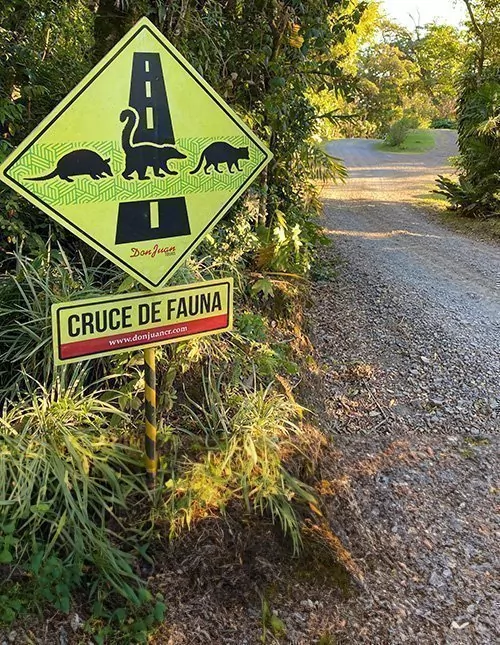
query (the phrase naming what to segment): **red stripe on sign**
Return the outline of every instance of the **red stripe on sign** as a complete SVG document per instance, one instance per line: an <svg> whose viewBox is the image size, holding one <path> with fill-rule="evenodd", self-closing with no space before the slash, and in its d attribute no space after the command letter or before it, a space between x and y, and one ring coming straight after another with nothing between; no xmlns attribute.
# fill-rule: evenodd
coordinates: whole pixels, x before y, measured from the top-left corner
<svg viewBox="0 0 500 645"><path fill-rule="evenodd" d="M228 313L202 319L152 328L148 330L114 335L92 339L61 344L60 349L60 360L89 356L104 352L115 352L139 345L157 345L207 331L214 331L226 328L228 324Z"/></svg>

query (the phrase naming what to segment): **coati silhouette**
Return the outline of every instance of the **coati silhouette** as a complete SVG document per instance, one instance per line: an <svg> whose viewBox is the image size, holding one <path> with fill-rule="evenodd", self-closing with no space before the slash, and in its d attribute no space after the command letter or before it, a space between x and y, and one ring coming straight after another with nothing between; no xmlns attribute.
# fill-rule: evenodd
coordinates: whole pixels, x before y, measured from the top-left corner
<svg viewBox="0 0 500 645"><path fill-rule="evenodd" d="M124 109L120 115L120 121L126 122L122 134L122 147L126 156L126 163L122 176L128 180L132 179L131 174L135 171L140 180L151 179L146 173L148 167L152 167L155 177L162 177L166 174L171 175L177 175L179 172L171 170L168 166L168 161L172 159L185 159L188 157L180 152L173 146L150 143L133 144L133 134L137 127L139 118L134 109Z"/></svg>
<svg viewBox="0 0 500 645"><path fill-rule="evenodd" d="M207 147L201 154L198 164L189 174L196 174L201 168L204 161L205 163L204 172L209 175L208 170L212 165L217 172L222 173L218 166L226 162L229 173L233 173L233 166L239 171L243 170L239 166L239 160L244 160L249 159L249 152L248 147L235 147L225 142L214 142Z"/></svg>
<svg viewBox="0 0 500 645"><path fill-rule="evenodd" d="M39 177L25 178L31 181L42 181L57 177L69 182L74 182L71 176L84 175L88 174L93 179L99 179L107 175L114 176L109 165L110 159L104 159L94 151L86 149L82 149L73 151L65 155L58 160L55 170L46 175Z"/></svg>

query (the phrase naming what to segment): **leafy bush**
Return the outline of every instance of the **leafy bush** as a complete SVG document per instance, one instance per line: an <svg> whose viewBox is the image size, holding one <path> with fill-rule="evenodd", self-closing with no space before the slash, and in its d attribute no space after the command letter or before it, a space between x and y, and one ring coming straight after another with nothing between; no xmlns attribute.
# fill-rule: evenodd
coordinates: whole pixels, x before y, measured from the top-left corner
<svg viewBox="0 0 500 645"><path fill-rule="evenodd" d="M454 209L466 216L481 217L500 216L500 67L492 67L484 71L480 79L473 73L467 73L462 79L460 96L458 104L458 141L460 153L458 160L459 176L457 181L442 177L438 179L439 193L446 195Z"/></svg>
<svg viewBox="0 0 500 645"><path fill-rule="evenodd" d="M111 430L109 423L111 417L129 420L119 409L88 394L76 384L64 392L37 388L25 393L24 401L11 405L5 405L0 420L0 524L3 528L1 562L30 572L37 579L48 577L55 580L53 589L48 578L43 585L45 597L66 612L71 591L70 577L77 585L84 571L89 569L92 593L114 592L122 595L132 602L138 603L136 576L131 567L131 557L126 550L126 532L123 521L125 510L130 511L133 494L148 495L140 475L141 463L140 451L119 441L119 435ZM59 564L55 568L53 557L58 558ZM53 572L61 567L60 576Z"/></svg>
<svg viewBox="0 0 500 645"><path fill-rule="evenodd" d="M385 137L385 142L387 146L392 147L397 147L401 146L404 142L411 128L411 125L409 120L405 118L402 118L391 125Z"/></svg>
<svg viewBox="0 0 500 645"><path fill-rule="evenodd" d="M449 118L439 117L435 118L431 121L430 128L435 129L457 129L457 122Z"/></svg>

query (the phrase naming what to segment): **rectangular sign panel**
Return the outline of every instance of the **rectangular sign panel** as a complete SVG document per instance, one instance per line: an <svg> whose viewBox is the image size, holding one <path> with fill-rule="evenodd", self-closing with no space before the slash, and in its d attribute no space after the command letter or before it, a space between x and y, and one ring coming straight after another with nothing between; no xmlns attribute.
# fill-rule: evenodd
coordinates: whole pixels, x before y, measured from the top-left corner
<svg viewBox="0 0 500 645"><path fill-rule="evenodd" d="M179 286L155 293L143 293L104 297L52 305L52 323L55 364L64 364L141 348L160 345L226 331L232 329L233 311L233 282L231 278Z"/></svg>

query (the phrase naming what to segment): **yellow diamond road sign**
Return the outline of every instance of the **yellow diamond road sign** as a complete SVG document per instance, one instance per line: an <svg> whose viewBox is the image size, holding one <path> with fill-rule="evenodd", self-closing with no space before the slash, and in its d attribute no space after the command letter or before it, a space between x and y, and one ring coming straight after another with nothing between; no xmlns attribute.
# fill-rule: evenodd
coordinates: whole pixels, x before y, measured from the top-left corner
<svg viewBox="0 0 500 645"><path fill-rule="evenodd" d="M272 155L252 132L148 19L142 19L132 29L11 155L0 168L0 176L6 183L108 258L151 289L160 288L268 163Z"/></svg>

